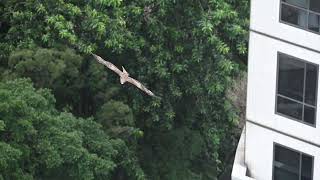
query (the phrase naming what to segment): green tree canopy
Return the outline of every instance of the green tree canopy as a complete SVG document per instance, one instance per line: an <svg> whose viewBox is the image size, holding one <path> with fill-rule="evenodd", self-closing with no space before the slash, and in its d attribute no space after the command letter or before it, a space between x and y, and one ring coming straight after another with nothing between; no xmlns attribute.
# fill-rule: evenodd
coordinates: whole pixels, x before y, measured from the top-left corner
<svg viewBox="0 0 320 180"><path fill-rule="evenodd" d="M79 73L77 81L81 82L70 91L68 86L63 86L63 91L80 93L70 94L73 103L58 97L58 106L63 107L69 104L76 115L85 117L92 116L99 117L101 123L109 126L111 122L105 122L104 117L113 116L108 109L116 104L110 105L111 99L123 108L127 105L133 113L133 128L143 131L143 138L132 143L129 151L138 154L139 161L148 177L155 180L170 179L216 179L224 169L238 137L232 133L238 120L235 108L226 97L226 91L230 85L234 76L238 75L242 62L245 62L247 50L247 34L249 7L247 0L136 0L42 1L29 0L25 1L10 0L0 2L0 13L3 29L0 33L1 67L5 69L11 68L12 72L38 81L39 77L35 76L33 69L40 68L49 73L45 82L56 96L59 92L54 81L73 82L74 78L66 76L62 69L70 63L79 61L67 57L55 59L55 55L49 56L38 65L38 52L48 52L61 47L74 49L75 57L83 57L80 66L72 65ZM99 67L88 53L95 52L118 66L124 65L131 75L145 84L162 99L153 99L146 96L134 87L127 85L120 87L118 77L111 72ZM28 52L31 48L32 55L17 61L15 60L16 52L23 51ZM28 74L21 64L30 64L32 71ZM118 124L125 124L126 120L122 119ZM21 66L22 71L14 68Z"/></svg>
<svg viewBox="0 0 320 180"><path fill-rule="evenodd" d="M72 114L63 112L58 112L54 107L55 100L51 93L46 89L35 90L29 80L23 79L18 79L12 81L0 82L0 115L1 119L0 140L0 179L89 179L111 179L117 173L117 169L123 169L128 178L133 179L143 179L144 175L139 166L134 166L135 160L131 156L125 143L119 139L110 139L107 134L103 131L101 125L90 119L75 118Z"/></svg>

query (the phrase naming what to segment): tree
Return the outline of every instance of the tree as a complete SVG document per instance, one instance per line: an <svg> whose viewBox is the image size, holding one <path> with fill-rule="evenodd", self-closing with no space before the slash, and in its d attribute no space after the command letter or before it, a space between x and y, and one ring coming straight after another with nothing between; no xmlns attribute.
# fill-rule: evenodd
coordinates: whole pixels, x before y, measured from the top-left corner
<svg viewBox="0 0 320 180"><path fill-rule="evenodd" d="M238 120L237 111L226 96L226 91L245 62L247 50L247 34L249 6L248 0L139 0L123 1L117 0L91 1L87 3L76 1L27 1L19 4L14 0L2 2L4 11L1 16L6 27L0 46L4 54L9 55L15 48L55 48L64 45L73 49L84 58L81 65L81 81L85 82L80 89L81 108L77 111L80 116L96 116L97 108L111 100L117 101L129 106L132 111L136 127L143 131L144 136L138 143L137 150L141 164L150 179L187 179L191 177L201 179L207 179L218 178L225 167L230 154L236 143L237 134L233 132ZM117 77L108 72L106 77L104 71L99 69L88 53L95 52L111 61L117 65L124 65L132 76L140 80L161 97L161 100L148 97L133 87L125 85L119 89ZM6 57L2 67L8 67ZM117 88L116 93L107 94Z"/></svg>
<svg viewBox="0 0 320 180"><path fill-rule="evenodd" d="M119 169L122 169L124 175L131 179L144 179L144 175L123 141L119 139L110 139L106 133L101 129L101 125L90 119L75 118L72 114L64 112L58 112L54 107L55 100L49 90L45 89L35 90L29 80L23 79L17 79L12 81L0 82L0 113L1 117L0 144L0 179L107 179L113 179Z"/></svg>
<svg viewBox="0 0 320 180"><path fill-rule="evenodd" d="M81 71L82 57L76 54L73 50L69 49L50 49L38 48L36 49L26 49L14 51L9 58L8 62L8 66L5 77L12 79L16 77L27 77L31 78L37 88L41 87L44 88L48 88L52 89L56 99L57 99L59 109L71 106L73 110L79 108L77 105L79 101L80 94L79 90L84 82L79 78L81 75Z"/></svg>

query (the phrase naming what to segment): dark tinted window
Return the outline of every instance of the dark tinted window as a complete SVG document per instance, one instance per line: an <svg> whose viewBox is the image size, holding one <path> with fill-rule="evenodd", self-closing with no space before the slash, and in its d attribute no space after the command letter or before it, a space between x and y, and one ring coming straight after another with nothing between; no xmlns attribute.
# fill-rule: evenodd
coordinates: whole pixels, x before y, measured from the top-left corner
<svg viewBox="0 0 320 180"><path fill-rule="evenodd" d="M311 124L315 124L315 109L314 107L310 107L305 105L304 108L304 121L307 123Z"/></svg>
<svg viewBox="0 0 320 180"><path fill-rule="evenodd" d="M313 125L315 124L316 112L317 87L318 75L318 66L285 54L279 52L278 59L278 65L277 100L276 109L277 113L294 119L300 121Z"/></svg>
<svg viewBox="0 0 320 180"><path fill-rule="evenodd" d="M311 105L314 105L315 107L316 99L317 84L318 74L318 67L315 65L311 64L307 64L306 67L306 77L305 94L305 102Z"/></svg>
<svg viewBox="0 0 320 180"><path fill-rule="evenodd" d="M299 8L294 7L284 4L282 6L281 18L282 20L292 24L297 25L302 27L306 27L308 23L307 11L299 9Z"/></svg>
<svg viewBox="0 0 320 180"><path fill-rule="evenodd" d="M275 145L274 148L274 156L273 179L276 180L312 180L313 168L313 158L310 156L284 147L279 145Z"/></svg>
<svg viewBox="0 0 320 180"><path fill-rule="evenodd" d="M285 148L279 147L281 146L276 146L275 151L275 162L280 163L278 164L282 167L286 167L286 169L291 169L292 172L299 173L300 161L300 154L294 151Z"/></svg>
<svg viewBox="0 0 320 180"><path fill-rule="evenodd" d="M284 170L283 168L274 167L274 180L299 180L299 174L291 172L291 171Z"/></svg>
<svg viewBox="0 0 320 180"><path fill-rule="evenodd" d="M294 118L300 120L302 120L302 111L303 107L301 103L298 103L294 101L288 99L280 96L278 96L277 99L277 112Z"/></svg>
<svg viewBox="0 0 320 180"><path fill-rule="evenodd" d="M319 32L320 16L320 15L314 14L315 13L311 13L309 14L308 29L315 32Z"/></svg>
<svg viewBox="0 0 320 180"><path fill-rule="evenodd" d="M301 172L301 180L312 180L312 176L313 172L312 173L313 167L313 161L312 157L302 154Z"/></svg>
<svg viewBox="0 0 320 180"><path fill-rule="evenodd" d="M320 1L318 0L310 0L310 10L314 11L318 13L320 13Z"/></svg>
<svg viewBox="0 0 320 180"><path fill-rule="evenodd" d="M318 33L320 33L320 4L320 0L282 0L281 3L281 15L280 19L284 22L298 26L304 29L305 29Z"/></svg>
<svg viewBox="0 0 320 180"><path fill-rule="evenodd" d="M303 62L294 60L292 57L284 55L285 54L280 54L279 57L279 67L278 84L278 88L279 94L301 101L303 100L304 74L305 65Z"/></svg>
<svg viewBox="0 0 320 180"><path fill-rule="evenodd" d="M282 1L292 5L301 7L306 8L308 8L309 0L284 0Z"/></svg>

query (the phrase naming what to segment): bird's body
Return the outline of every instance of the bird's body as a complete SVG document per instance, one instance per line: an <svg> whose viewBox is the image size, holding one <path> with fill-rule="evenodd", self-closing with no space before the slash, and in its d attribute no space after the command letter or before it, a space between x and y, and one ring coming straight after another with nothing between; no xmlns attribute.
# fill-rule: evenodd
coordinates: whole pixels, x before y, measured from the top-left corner
<svg viewBox="0 0 320 180"><path fill-rule="evenodd" d="M156 97L153 92L152 92L143 85L138 81L130 77L128 72L127 72L123 66L122 67L122 71L117 68L116 66L109 62L103 59L99 56L94 54L92 54L98 62L102 64L119 75L120 77L120 83L123 84L126 82L128 82L134 85L146 93L151 96Z"/></svg>
<svg viewBox="0 0 320 180"><path fill-rule="evenodd" d="M123 70L120 76L120 83L123 84L128 81L129 77L129 73L126 73L128 72L124 69L123 65L122 68Z"/></svg>

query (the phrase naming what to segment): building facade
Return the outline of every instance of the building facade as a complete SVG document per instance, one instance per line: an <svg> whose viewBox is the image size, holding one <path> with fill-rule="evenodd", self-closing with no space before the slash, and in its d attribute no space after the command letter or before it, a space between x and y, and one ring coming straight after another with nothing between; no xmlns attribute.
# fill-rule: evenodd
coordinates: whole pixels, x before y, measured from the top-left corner
<svg viewBox="0 0 320 180"><path fill-rule="evenodd" d="M318 108L319 104L319 88L320 40L320 0L251 0L250 34L248 64L248 75L246 125L238 146L233 168L232 180L320 180L320 112Z"/></svg>

